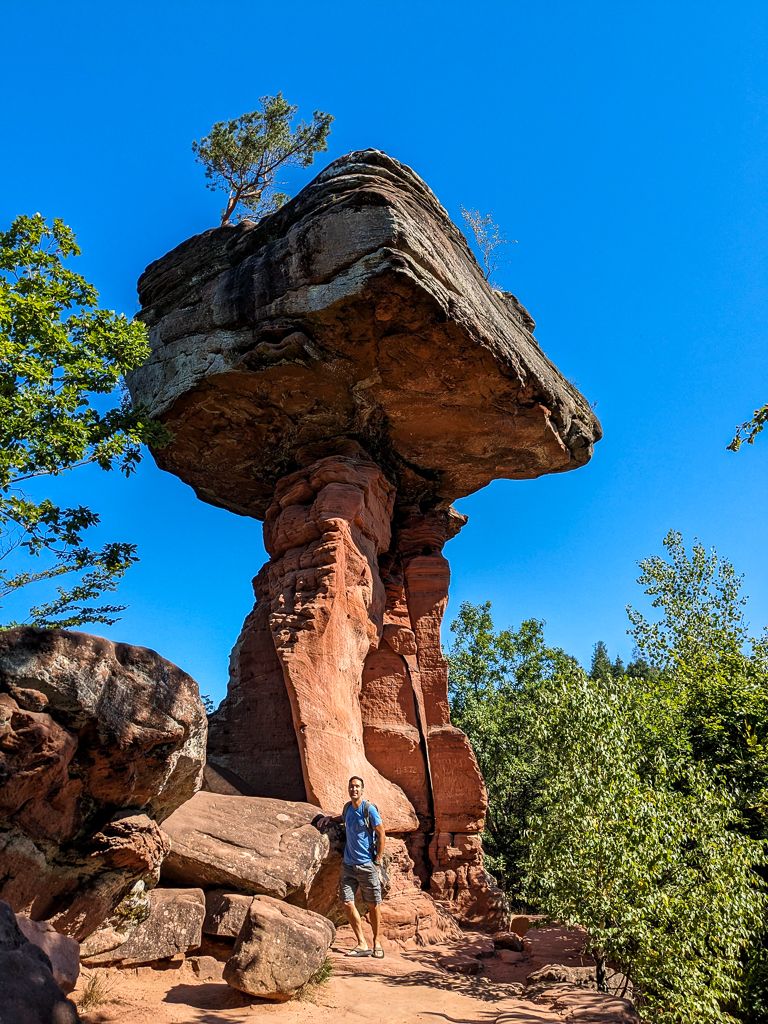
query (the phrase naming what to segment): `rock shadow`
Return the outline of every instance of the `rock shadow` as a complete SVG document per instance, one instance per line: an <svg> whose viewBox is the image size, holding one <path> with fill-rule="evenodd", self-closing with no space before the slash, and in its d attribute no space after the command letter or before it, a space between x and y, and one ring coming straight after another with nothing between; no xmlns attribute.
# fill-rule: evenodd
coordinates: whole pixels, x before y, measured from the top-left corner
<svg viewBox="0 0 768 1024"><path fill-rule="evenodd" d="M197 1009L212 1010L223 1010L240 1008L255 1004L259 1004L266 1001L252 998L231 988L226 983L213 982L202 984L178 984L169 989L164 998L163 1002L184 1004ZM214 1020L222 1024L226 1024L222 1017L216 1016Z"/></svg>

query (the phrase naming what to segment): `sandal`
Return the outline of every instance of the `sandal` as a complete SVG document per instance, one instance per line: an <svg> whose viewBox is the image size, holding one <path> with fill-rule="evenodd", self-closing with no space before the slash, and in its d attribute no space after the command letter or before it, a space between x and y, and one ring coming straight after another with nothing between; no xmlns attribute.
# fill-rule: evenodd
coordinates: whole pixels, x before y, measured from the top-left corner
<svg viewBox="0 0 768 1024"><path fill-rule="evenodd" d="M348 957L368 957L372 955L372 951L369 949L364 949L360 947L355 947L347 952L346 955Z"/></svg>
<svg viewBox="0 0 768 1024"><path fill-rule="evenodd" d="M372 957L379 959L384 959L384 949L380 946L376 946L372 953Z"/></svg>

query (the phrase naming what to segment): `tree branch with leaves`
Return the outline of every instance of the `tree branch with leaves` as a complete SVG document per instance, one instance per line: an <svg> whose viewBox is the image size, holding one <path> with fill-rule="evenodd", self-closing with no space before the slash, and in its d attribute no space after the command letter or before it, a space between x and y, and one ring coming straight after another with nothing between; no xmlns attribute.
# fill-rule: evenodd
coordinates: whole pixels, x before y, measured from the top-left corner
<svg viewBox="0 0 768 1024"><path fill-rule="evenodd" d="M137 559L133 543L115 542L94 550L85 543L85 532L99 524L99 515L84 505L61 507L48 497L32 497L38 480L89 464L131 475L141 457L140 444L146 440L162 441L162 429L144 420L131 406L121 378L148 358L149 349L144 325L98 306L98 291L65 263L80 253L73 231L57 218L50 226L40 214L19 217L0 236L0 605L23 588L67 578L50 601L32 606L26 621L35 625L71 627L90 622L112 623L122 606L97 603L103 593L114 591L122 575Z"/></svg>
<svg viewBox="0 0 768 1024"><path fill-rule="evenodd" d="M740 425L736 430L734 437L726 448L735 452L739 450L743 443L753 444L757 436L765 427L768 423L768 404L767 404L755 410L753 417Z"/></svg>

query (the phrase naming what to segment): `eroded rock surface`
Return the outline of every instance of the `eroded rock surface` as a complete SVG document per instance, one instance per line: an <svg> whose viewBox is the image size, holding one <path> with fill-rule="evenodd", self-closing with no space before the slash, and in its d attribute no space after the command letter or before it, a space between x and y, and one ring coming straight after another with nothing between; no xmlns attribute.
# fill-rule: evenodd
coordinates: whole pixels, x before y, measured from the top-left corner
<svg viewBox="0 0 768 1024"><path fill-rule="evenodd" d="M379 151L367 150L340 157L274 216L208 231L185 242L148 268L138 284L143 318L151 330L152 357L129 377L132 394L172 429L174 442L155 453L159 464L191 484L203 499L262 519L282 476L307 464L307 449L350 437L360 442L385 470L404 500L425 505L448 504L498 478L524 479L585 464L601 431L589 405L546 358L531 334L532 320L513 298L488 286L463 237L423 181L409 168Z"/></svg>
<svg viewBox="0 0 768 1024"><path fill-rule="evenodd" d="M78 633L20 628L0 633L0 897L35 920L48 919L60 930L82 940L104 920L139 878L156 878L168 844L157 824L192 795L199 784L205 755L206 719L194 680L152 651Z"/></svg>
<svg viewBox="0 0 768 1024"><path fill-rule="evenodd" d="M43 951L51 963L51 969L55 982L66 995L75 988L80 972L80 947L77 941L58 932L48 922L36 922L22 915L16 915L16 922L25 938Z"/></svg>
<svg viewBox="0 0 768 1024"><path fill-rule="evenodd" d="M132 929L124 940L117 945L112 945L113 933L111 929L95 933L90 937L91 943L83 960L89 967L116 964L123 966L135 966L173 957L198 948L201 943L203 922L205 915L205 898L202 890L196 888L184 889L155 888L148 893L149 915ZM93 951L98 945L105 946L98 952Z"/></svg>

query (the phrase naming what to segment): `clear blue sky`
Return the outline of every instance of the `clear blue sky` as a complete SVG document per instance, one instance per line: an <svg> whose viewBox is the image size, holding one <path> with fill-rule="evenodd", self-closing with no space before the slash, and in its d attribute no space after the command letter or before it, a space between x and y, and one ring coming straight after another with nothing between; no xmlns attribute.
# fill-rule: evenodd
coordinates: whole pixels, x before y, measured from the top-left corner
<svg viewBox="0 0 768 1024"><path fill-rule="evenodd" d="M766 534L768 434L736 456L724 450L735 426L768 398L768 214L765 195L768 178L768 16L764 2L488 2L215 4L190 2L75 3L6 4L0 210L3 224L22 211L60 216L76 230L84 254L78 268L99 287L104 305L134 313L136 279L146 264L189 236L216 223L221 200L209 192L189 148L216 120L239 115L279 89L305 113L317 107L336 116L329 149L315 169L348 150L372 146L386 150L421 174L456 220L461 204L492 212L508 237L518 239L496 279L531 309L542 348L596 405L606 434L585 470L523 483L500 482L458 503L471 522L446 550L454 568L449 617L461 600L492 600L500 626L534 615L547 621L548 638L588 662L594 641L604 638L613 654L630 655L624 606L640 602L636 560L658 551L670 526L719 550L744 573L754 631L768 622ZM207 506L147 458L133 480L88 470L61 483L56 496L90 503L104 515L103 538L138 541L142 559L119 591L129 608L108 636L155 648L188 670L216 700L225 692L228 654L252 600L250 581L264 559L260 524ZM311 178L312 171L295 175L295 188Z"/></svg>

